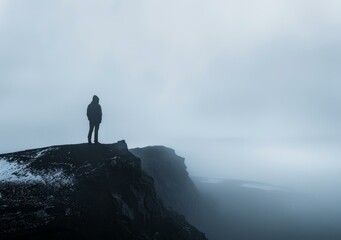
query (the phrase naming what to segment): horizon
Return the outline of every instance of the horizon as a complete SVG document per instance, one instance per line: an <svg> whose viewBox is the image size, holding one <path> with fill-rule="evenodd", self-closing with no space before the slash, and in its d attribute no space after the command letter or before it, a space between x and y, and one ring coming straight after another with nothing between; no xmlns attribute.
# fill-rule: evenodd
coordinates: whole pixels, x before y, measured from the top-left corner
<svg viewBox="0 0 341 240"><path fill-rule="evenodd" d="M99 142L110 143L125 139L130 148L154 145L162 145L173 148L180 156L185 157L189 173L196 176L243 179L297 188L303 191L319 193L326 189L333 192L341 175L340 151L341 135L339 106L341 102L338 59L341 55L341 3L335 0L297 1L276 0L212 1L144 1L99 1L17 2L2 0L0 4L1 62L0 80L1 136L0 153L61 144L86 142L88 127L86 108L94 94L98 95L103 109L103 119L99 132Z"/></svg>

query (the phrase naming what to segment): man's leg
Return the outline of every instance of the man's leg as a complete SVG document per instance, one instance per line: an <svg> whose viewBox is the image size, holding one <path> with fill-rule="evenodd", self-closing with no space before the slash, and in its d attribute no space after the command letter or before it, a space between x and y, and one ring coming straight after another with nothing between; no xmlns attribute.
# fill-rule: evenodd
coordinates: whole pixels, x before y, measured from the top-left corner
<svg viewBox="0 0 341 240"><path fill-rule="evenodd" d="M94 129L94 125L95 126L93 123L89 122L89 128L88 139L88 143L91 143L92 133Z"/></svg>
<svg viewBox="0 0 341 240"><path fill-rule="evenodd" d="M98 134L100 123L96 123L98 124L95 124L95 143L98 143Z"/></svg>

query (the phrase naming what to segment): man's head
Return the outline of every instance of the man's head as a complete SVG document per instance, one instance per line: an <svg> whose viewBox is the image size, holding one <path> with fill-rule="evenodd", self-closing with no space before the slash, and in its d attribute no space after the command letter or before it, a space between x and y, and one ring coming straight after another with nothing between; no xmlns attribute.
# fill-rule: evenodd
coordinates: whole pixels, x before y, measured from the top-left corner
<svg viewBox="0 0 341 240"><path fill-rule="evenodd" d="M99 98L95 95L94 94L92 102L93 101L95 103L99 103Z"/></svg>

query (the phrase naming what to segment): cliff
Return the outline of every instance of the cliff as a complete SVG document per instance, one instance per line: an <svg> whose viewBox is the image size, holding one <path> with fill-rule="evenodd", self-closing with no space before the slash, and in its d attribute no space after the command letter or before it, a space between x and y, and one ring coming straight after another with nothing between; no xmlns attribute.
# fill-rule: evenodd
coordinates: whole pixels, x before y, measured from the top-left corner
<svg viewBox="0 0 341 240"><path fill-rule="evenodd" d="M115 144L90 145L86 144L56 146L0 155L0 239L142 239L189 239L206 239L204 234L186 222L185 218L165 207L155 191L153 178L141 171L141 160L130 153L125 142L121 141Z"/></svg>
<svg viewBox="0 0 341 240"><path fill-rule="evenodd" d="M234 239L231 237L229 225L229 218L222 214L220 209L216 207L216 206L210 197L198 190L189 175L187 171L184 158L177 155L173 149L162 146L149 146L149 147L129 149L130 151L141 159L141 165L143 170L154 179L156 191L161 198L165 206L185 216L189 223L192 224L205 233L209 239Z"/></svg>
<svg viewBox="0 0 341 240"><path fill-rule="evenodd" d="M173 149L162 146L149 146L149 147L129 149L130 151L141 159L142 169L154 179L156 191L163 201L165 205L184 215L188 218L192 219L192 214L198 203L201 199L200 195L189 176L186 167L184 158L177 155Z"/></svg>

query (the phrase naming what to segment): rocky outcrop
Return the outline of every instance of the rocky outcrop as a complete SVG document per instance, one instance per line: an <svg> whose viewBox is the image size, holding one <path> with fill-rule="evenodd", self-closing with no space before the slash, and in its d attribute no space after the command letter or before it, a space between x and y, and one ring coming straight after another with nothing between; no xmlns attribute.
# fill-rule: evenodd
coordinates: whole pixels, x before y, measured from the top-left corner
<svg viewBox="0 0 341 240"><path fill-rule="evenodd" d="M177 155L174 150L163 146L149 146L149 147L129 149L130 151L141 159L142 168L148 175L152 176L155 182L155 187L158 194L162 199L165 205L179 213L184 215L189 222L199 227L203 225L203 220L204 216L201 214L203 205L202 197L190 178L186 169L185 160L184 158Z"/></svg>
<svg viewBox="0 0 341 240"><path fill-rule="evenodd" d="M201 231L205 232L209 239L216 240L225 239L234 239L234 238L229 227L229 220L228 215L222 214L220 209L215 204L211 197L198 190L186 170L185 159L177 155L174 150L163 146L149 146L149 147L129 149L130 151L141 159L141 165L143 170L154 179L156 191L166 206L185 216L189 223L194 225Z"/></svg>
<svg viewBox="0 0 341 240"><path fill-rule="evenodd" d="M129 152L125 142L121 141L115 144L99 145L82 144L58 146L0 155L0 239L142 239L206 239L204 234L186 222L185 218L164 207L155 190L153 179L142 171L140 159Z"/></svg>

